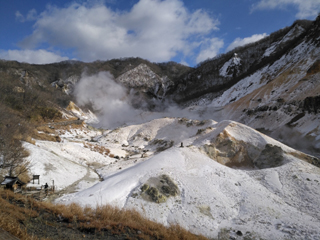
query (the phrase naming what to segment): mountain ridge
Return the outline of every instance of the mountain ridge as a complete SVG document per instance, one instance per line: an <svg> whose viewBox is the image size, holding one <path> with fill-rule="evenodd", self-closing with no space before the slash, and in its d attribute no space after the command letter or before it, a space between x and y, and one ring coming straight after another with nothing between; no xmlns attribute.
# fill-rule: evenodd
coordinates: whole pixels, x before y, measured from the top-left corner
<svg viewBox="0 0 320 240"><path fill-rule="evenodd" d="M194 108L200 112L214 107L218 109L225 109L221 113L227 118L247 124L257 129L264 129L273 133L275 128L262 122L268 122L270 118L279 118L273 114L280 115L284 113L285 117L278 126L288 126L295 129L303 135L317 135L316 124L314 132L302 130L296 125L308 118L317 118L319 109L318 104L317 83L320 69L317 54L319 44L320 15L315 21L299 20L295 22L289 27L281 29L254 43L239 47L229 52L203 62L192 68L174 62L162 63L153 63L140 58L132 58L114 59L107 61L97 61L90 63L71 61L42 65L29 64L0 60L0 73L4 79L9 76L14 79L12 88L18 87L24 91L29 89L36 88L40 91L50 91L52 95L59 95L57 104L66 108L71 100L75 101L74 90L80 79L85 75L93 75L103 71L108 71L114 76L113 80L124 87L134 108L144 107L144 110L152 110L163 109L172 105L177 105L181 108ZM236 65L225 65L234 58L236 53L240 63ZM316 140L313 146L320 147L320 139ZM268 95L269 102L263 99ZM83 107L91 109L90 104ZM304 86L309 91L303 90ZM277 94L277 98L271 96ZM315 123L315 119L310 121Z"/></svg>
<svg viewBox="0 0 320 240"><path fill-rule="evenodd" d="M207 238L246 239L319 239L320 161L316 156L320 154L320 87L319 42L320 15L315 21L297 21L290 27L280 30L266 38L204 62L194 69L173 62L165 63L152 63L140 58L117 59L87 63L72 61L43 65L32 65L18 62L0 61L0 152L14 140L19 140L22 148L29 151L30 174L41 174L41 181L50 183L54 179L58 203L90 205L94 208L108 204L124 209L129 208L136 210L151 220L165 225L176 224L196 234L204 234ZM38 188L40 184L29 182L28 187ZM2 167L0 178L7 170Z"/></svg>

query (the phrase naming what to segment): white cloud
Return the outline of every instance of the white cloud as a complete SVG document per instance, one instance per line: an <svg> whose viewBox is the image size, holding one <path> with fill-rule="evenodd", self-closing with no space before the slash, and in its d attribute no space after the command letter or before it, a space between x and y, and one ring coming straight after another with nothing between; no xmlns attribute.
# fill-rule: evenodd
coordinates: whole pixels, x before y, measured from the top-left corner
<svg viewBox="0 0 320 240"><path fill-rule="evenodd" d="M270 9L274 9L278 8L281 9L285 8L290 5L295 7L298 9L298 13L296 15L297 18L306 18L313 17L317 16L317 15L320 10L320 0L259 0L261 1L257 3L252 6L252 11L259 10Z"/></svg>
<svg viewBox="0 0 320 240"><path fill-rule="evenodd" d="M203 41L201 45L201 49L199 54L196 59L196 62L199 63L209 58L213 58L214 57L218 54L220 49L222 48L224 44L223 40L222 40L218 38L213 38L211 39L207 39Z"/></svg>
<svg viewBox="0 0 320 240"><path fill-rule="evenodd" d="M62 57L54 53L41 49L37 50L14 50L0 51L0 58L8 60L13 60L21 62L25 62L35 64L44 64L63 61L68 59L68 57Z"/></svg>
<svg viewBox="0 0 320 240"><path fill-rule="evenodd" d="M190 67L190 66L186 61L182 60L181 62L180 60L180 64Z"/></svg>
<svg viewBox="0 0 320 240"><path fill-rule="evenodd" d="M33 21L37 19L37 11L34 9L33 9L28 12L26 17L25 17L18 11L16 11L15 16L16 16L16 20L20 21L21 22L29 21Z"/></svg>
<svg viewBox="0 0 320 240"><path fill-rule="evenodd" d="M76 56L80 59L85 61L102 60L114 58L137 56L148 59L152 61L168 61L179 53L188 54L193 50L194 42L200 43L205 36L218 29L219 21L212 18L207 12L200 10L193 12L188 11L181 0L141 0L128 11L124 12L114 11L100 3L93 5L85 4L73 4L66 8L48 7L46 11L42 12L38 18L34 26L34 32L20 43L20 46L27 48L33 48L44 42L56 47L62 47L73 48Z"/></svg>
<svg viewBox="0 0 320 240"><path fill-rule="evenodd" d="M33 9L29 11L26 18L28 21L32 21L37 19L37 11L34 9Z"/></svg>
<svg viewBox="0 0 320 240"><path fill-rule="evenodd" d="M16 11L15 16L16 16L16 20L21 21L19 22L24 22L25 20L24 16L18 11Z"/></svg>
<svg viewBox="0 0 320 240"><path fill-rule="evenodd" d="M227 47L226 51L229 51L237 47L241 46L254 42L258 41L263 38L267 36L267 34L265 33L261 34L255 34L250 37L245 38L241 39L242 38L237 38Z"/></svg>

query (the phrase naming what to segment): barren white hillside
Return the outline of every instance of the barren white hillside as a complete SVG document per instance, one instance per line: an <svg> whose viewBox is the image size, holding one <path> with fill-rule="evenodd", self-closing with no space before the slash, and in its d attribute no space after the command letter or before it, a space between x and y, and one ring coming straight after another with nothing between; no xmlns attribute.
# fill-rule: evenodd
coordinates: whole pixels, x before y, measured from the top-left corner
<svg viewBox="0 0 320 240"><path fill-rule="evenodd" d="M201 121L173 118L162 118L143 124L129 126L103 132L94 132L86 128L70 131L62 136L62 143L37 142L37 146L28 146L32 159L36 158L39 165L44 165L52 155L44 155L43 152L51 152L55 157L51 162L68 161L73 163L62 168L50 169L38 168L39 174L64 174L74 171L76 178L69 174L69 184L76 182L79 186L77 192L64 195L57 200L66 203L76 202L85 205L95 206L108 203L123 208L135 208L149 218L167 225L177 223L195 233L200 233L212 238L224 234L240 239L246 237L272 239L319 239L320 211L318 207L320 203L320 169L310 163L316 164L318 160L286 146L244 125L231 121L216 122L211 120ZM96 169L102 177L103 181L89 184L82 180L81 167L85 168L88 166ZM117 158L106 156L101 149L109 149ZM91 147L83 147L89 143ZM37 156L42 153L42 158Z"/></svg>
<svg viewBox="0 0 320 240"><path fill-rule="evenodd" d="M262 68L256 71L249 76L244 78L215 98L208 105L208 100L200 98L194 104L198 106L192 106L193 110L203 113L203 118L212 117L218 120L225 119L231 119L245 124L256 129L264 129L271 133L276 137L296 147L303 137L307 137L309 145L308 147L302 144L300 149L310 152L316 151L319 155L320 141L319 134L320 124L320 118L316 100L320 90L319 79L319 74L311 69L318 69L319 62L318 58L320 50L317 45L307 40L306 39L273 63Z"/></svg>

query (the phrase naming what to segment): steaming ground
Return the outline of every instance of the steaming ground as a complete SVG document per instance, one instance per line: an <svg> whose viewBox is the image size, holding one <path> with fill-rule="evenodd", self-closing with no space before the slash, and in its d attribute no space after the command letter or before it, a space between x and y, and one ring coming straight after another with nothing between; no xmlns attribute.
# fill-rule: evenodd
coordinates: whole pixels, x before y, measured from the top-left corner
<svg viewBox="0 0 320 240"><path fill-rule="evenodd" d="M119 83L115 82L114 77L108 72L101 72L97 74L89 76L84 73L75 88L74 94L76 97L77 103L81 106L91 105L98 117L99 122L93 125L99 128L112 129L123 126L145 123L155 119L166 117L176 117L201 120L212 119L219 121L227 120L242 121L240 116L235 112L231 112L220 106L216 106L215 102L208 104L203 101L199 101L195 104L188 107L183 108L166 98L160 99L153 98L153 99L146 98L132 89L130 91ZM314 121L308 125L308 117L305 116L303 128L299 129L294 129L281 125L274 124L273 118L269 118L263 119L263 124L259 124L259 130L272 137L299 150L316 156L320 156L320 139L310 137L310 128ZM257 128L256 121L243 120L245 124ZM283 115L280 110L279 114ZM261 128L262 125L265 129Z"/></svg>
<svg viewBox="0 0 320 240"><path fill-rule="evenodd" d="M115 82L113 76L108 72L99 72L98 74L91 76L87 76L83 73L82 77L75 87L74 95L76 96L76 101L80 106L91 105L98 116L99 120L99 126L106 128L112 128L123 125L129 121L127 121L130 117L133 119L139 118L139 115L143 112L133 108L130 104L130 99L125 88Z"/></svg>
<svg viewBox="0 0 320 240"><path fill-rule="evenodd" d="M224 120L220 111L220 108L213 108L209 111L206 112L205 109L182 108L168 99L147 99L137 93L133 90L128 91L128 89L115 81L113 76L108 72L98 72L100 73L90 76L89 76L84 73L78 83L77 83L73 94L75 95L77 104L81 107L91 105L98 117L99 121L95 126L107 129L113 129L122 126L143 123L159 118L166 117L178 117L192 119L197 119L201 120L210 119Z"/></svg>

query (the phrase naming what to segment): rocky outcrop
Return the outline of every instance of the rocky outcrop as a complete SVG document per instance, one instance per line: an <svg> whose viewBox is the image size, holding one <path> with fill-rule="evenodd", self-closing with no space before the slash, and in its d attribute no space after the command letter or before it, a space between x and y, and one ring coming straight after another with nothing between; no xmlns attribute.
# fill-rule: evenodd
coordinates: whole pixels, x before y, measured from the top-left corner
<svg viewBox="0 0 320 240"><path fill-rule="evenodd" d="M151 145L155 145L157 148L156 147L156 152L161 152L170 148L174 145L174 141L159 139L155 139L150 142Z"/></svg>
<svg viewBox="0 0 320 240"><path fill-rule="evenodd" d="M237 53L234 53L234 56L227 62L226 62L220 70L219 72L221 76L227 77L231 77L234 78L238 76L242 71L242 62L240 58L239 58Z"/></svg>
<svg viewBox="0 0 320 240"><path fill-rule="evenodd" d="M266 144L265 148L263 149L258 158L253 161L254 165L258 168L260 169L277 167L282 165L284 157L283 156L283 151L281 147L272 145L270 144Z"/></svg>
<svg viewBox="0 0 320 240"><path fill-rule="evenodd" d="M219 133L217 137L213 141L211 144L205 144L202 148L207 154L211 158L216 161L224 165L231 167L242 167L253 168L254 164L253 160L259 156L259 149L249 143L244 142L236 139L229 134L225 129L223 132Z"/></svg>
<svg viewBox="0 0 320 240"><path fill-rule="evenodd" d="M141 190L141 195L143 199L157 203L161 203L166 202L167 198L171 196L177 196L180 192L176 184L172 181L170 177L166 175L162 175L156 178L155 177L151 178L140 188Z"/></svg>
<svg viewBox="0 0 320 240"><path fill-rule="evenodd" d="M72 115L76 117L80 120L84 121L88 123L98 123L99 121L96 115L94 114L89 110L87 110L87 112L84 111L75 104L74 102L70 101L70 102L66 109L64 109L68 112L66 113Z"/></svg>
<svg viewBox="0 0 320 240"><path fill-rule="evenodd" d="M284 162L284 153L281 147L270 144L266 144L264 148L258 147L254 145L249 142L245 142L237 139L232 136L225 130L218 134L216 138L213 139L211 144L205 144L202 149L209 157L218 162L226 166L234 168L257 168L261 169L270 168L281 166Z"/></svg>
<svg viewBox="0 0 320 240"><path fill-rule="evenodd" d="M141 64L136 67L128 71L116 78L116 81L121 83L126 86L130 88L138 89L140 91L148 93L157 97L158 98L163 98L166 94L169 88L173 86L174 84L167 76L161 77L154 72L145 64Z"/></svg>

